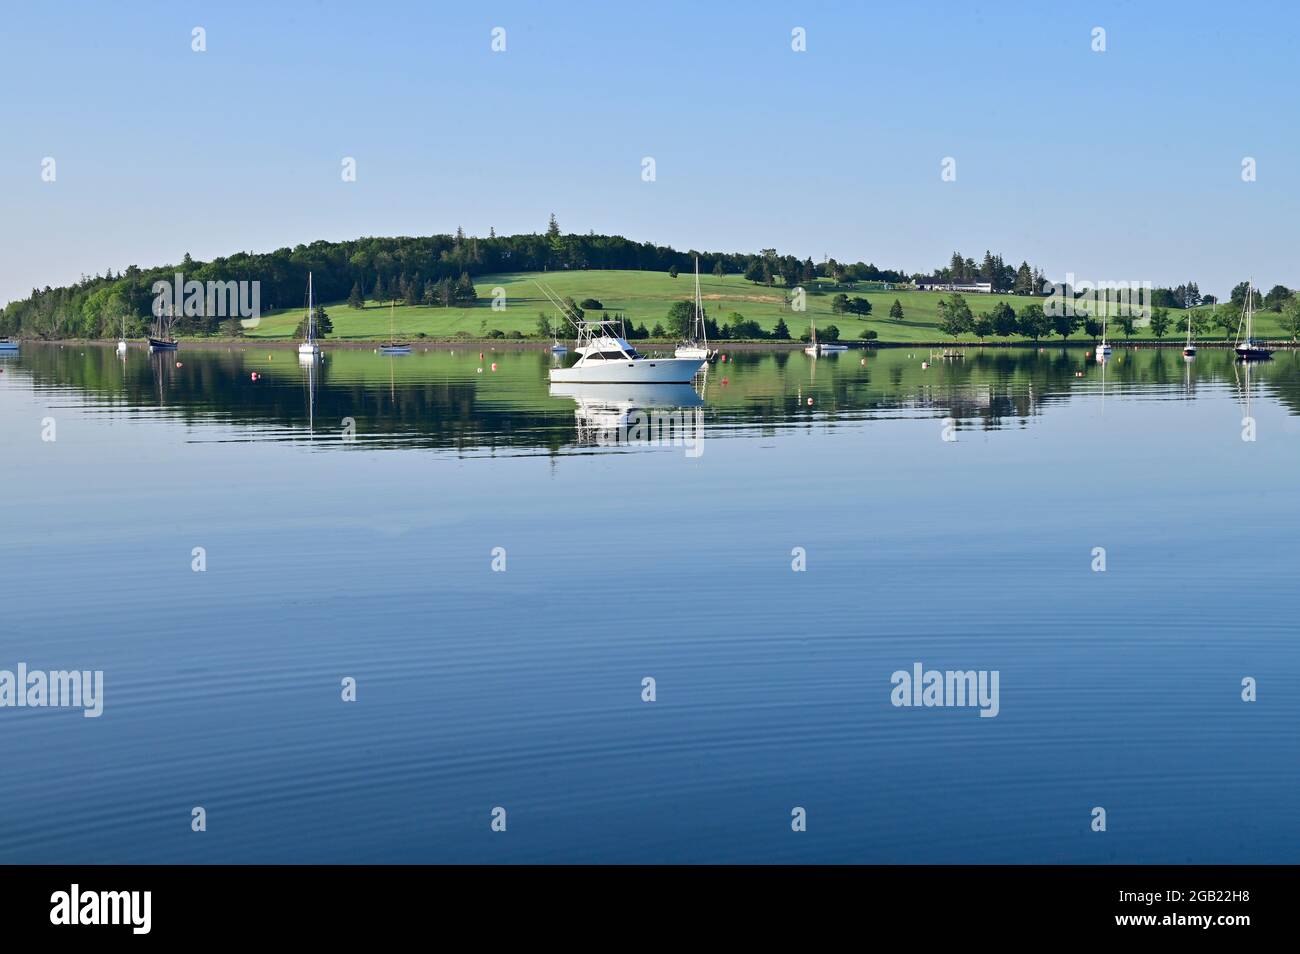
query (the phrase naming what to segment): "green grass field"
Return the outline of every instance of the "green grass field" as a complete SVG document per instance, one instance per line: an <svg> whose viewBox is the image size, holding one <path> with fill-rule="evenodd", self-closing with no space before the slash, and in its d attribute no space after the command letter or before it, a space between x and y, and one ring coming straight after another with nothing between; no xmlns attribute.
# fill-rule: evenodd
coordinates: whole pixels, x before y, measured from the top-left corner
<svg viewBox="0 0 1300 954"><path fill-rule="evenodd" d="M482 277L475 283L480 300L475 307L440 307L397 305L393 311L397 337L407 340L422 335L435 340L467 335L478 339L494 329L535 336L539 311L558 314L532 282L539 278L561 296L598 299L609 313L622 312L635 324L651 328L663 321L672 302L693 298L693 279L685 272L675 279L663 272L590 270L569 272L513 273ZM937 292L855 290L820 282L809 288L806 311L798 314L784 307L783 287L767 288L734 275L721 279L711 275L700 278L708 314L722 324L730 313L737 312L770 330L782 316L795 339L807 330L810 318L820 327L835 323L843 341L856 341L864 328L876 331L881 342L933 342L947 340L938 329L938 302L947 295ZM331 340L379 340L389 335L390 310L387 304L355 309L342 302L325 304L334 328ZM263 314L260 325L246 333L251 338L290 338L302 317L301 310ZM850 315L833 315L831 300L840 291L870 300L874 311L866 320ZM989 310L999 301L1007 300L1017 312L1031 302L1043 303L1044 299L1020 296L971 294L964 296L974 314ZM1262 337L1285 337L1276 313L1257 313L1256 334ZM491 308L494 287L505 290L505 310ZM902 320L891 320L887 313L896 298L905 312ZM1133 340L1152 340L1150 328L1140 327ZM1221 330L1215 328L1206 337L1223 338ZM1171 310L1175 328L1182 311ZM1112 340L1124 340L1116 328L1112 330ZM961 341L976 341L974 335L962 335ZM1166 340L1180 337L1176 331L1169 331ZM1083 340L1081 331L1070 340Z"/></svg>

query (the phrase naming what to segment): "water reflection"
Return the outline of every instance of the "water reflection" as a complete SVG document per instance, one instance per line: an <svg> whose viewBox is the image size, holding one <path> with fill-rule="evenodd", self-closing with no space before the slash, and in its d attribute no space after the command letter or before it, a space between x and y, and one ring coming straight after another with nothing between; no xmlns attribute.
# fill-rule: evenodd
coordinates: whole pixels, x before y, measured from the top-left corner
<svg viewBox="0 0 1300 954"><path fill-rule="evenodd" d="M576 443L581 446L698 446L704 435L704 397L694 384L604 384L556 383L549 386L549 396L574 400L577 428ZM706 373L697 377L701 388L706 387Z"/></svg>
<svg viewBox="0 0 1300 954"><path fill-rule="evenodd" d="M952 417L965 428L1027 427L1058 405L1085 400L1119 401L1222 395L1278 400L1293 415L1300 406L1300 373L1295 352L1281 352L1266 366L1241 368L1227 349L1203 348L1195 361L1184 361L1176 349L1117 349L1103 362L1087 348L1000 348L968 352L964 360L927 362L925 352L904 349L854 350L814 361L800 352L736 352L690 384L654 394L647 387L601 394L548 385L552 355L546 350L500 350L480 360L477 351L430 350L396 358L370 350L333 348L324 360L298 365L292 351L244 345L185 348L181 353L148 353L136 348L119 357L111 346L28 345L4 361L11 384L26 380L34 390L66 391L92 412L184 421L190 440L292 440L306 432L322 447L341 436L345 419L355 421L357 443L370 448L408 446L449 449L461 454L532 453L555 454L592 446L592 431L642 409L698 409L714 435L725 437L819 424L830 426L882 419Z"/></svg>

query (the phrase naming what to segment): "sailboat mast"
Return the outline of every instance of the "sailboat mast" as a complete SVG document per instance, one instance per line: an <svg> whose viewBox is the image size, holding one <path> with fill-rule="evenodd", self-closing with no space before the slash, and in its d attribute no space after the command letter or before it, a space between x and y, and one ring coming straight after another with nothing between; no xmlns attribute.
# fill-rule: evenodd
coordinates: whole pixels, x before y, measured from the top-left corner
<svg viewBox="0 0 1300 954"><path fill-rule="evenodd" d="M696 255L695 262L695 307L696 327L695 332L698 340L707 347L707 333L705 328L699 274L699 259Z"/></svg>
<svg viewBox="0 0 1300 954"><path fill-rule="evenodd" d="M1248 345L1253 339L1253 277L1248 282L1248 286L1246 296L1246 338Z"/></svg>
<svg viewBox="0 0 1300 954"><path fill-rule="evenodd" d="M309 270L309 289L308 312L307 343L314 341L314 310L313 293L312 274Z"/></svg>

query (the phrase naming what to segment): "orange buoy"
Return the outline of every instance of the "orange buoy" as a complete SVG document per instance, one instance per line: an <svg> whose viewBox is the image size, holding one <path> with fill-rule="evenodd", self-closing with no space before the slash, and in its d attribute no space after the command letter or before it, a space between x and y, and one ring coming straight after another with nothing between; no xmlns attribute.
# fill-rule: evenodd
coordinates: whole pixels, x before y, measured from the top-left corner
<svg viewBox="0 0 1300 954"><path fill-rule="evenodd" d="M728 378L724 377L721 382L722 385L726 386L729 382Z"/></svg>

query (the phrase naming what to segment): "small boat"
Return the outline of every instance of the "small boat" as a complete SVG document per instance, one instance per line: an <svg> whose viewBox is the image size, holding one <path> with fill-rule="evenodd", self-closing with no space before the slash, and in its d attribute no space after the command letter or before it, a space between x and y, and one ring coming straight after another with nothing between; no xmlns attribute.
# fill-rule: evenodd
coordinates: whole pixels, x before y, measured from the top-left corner
<svg viewBox="0 0 1300 954"><path fill-rule="evenodd" d="M148 336L149 347L151 351L177 351L178 345L172 334L172 325L174 321L174 313L170 308L167 313L158 315L158 319L155 325L154 333Z"/></svg>
<svg viewBox="0 0 1300 954"><path fill-rule="evenodd" d="M803 349L805 353L815 357L823 354L847 351L847 346L833 343L819 343L816 336L815 323L810 320L810 344Z"/></svg>
<svg viewBox="0 0 1300 954"><path fill-rule="evenodd" d="M1193 340L1193 313L1189 310L1187 314L1187 333L1186 342L1182 352L1185 357L1195 357L1197 350Z"/></svg>
<svg viewBox="0 0 1300 954"><path fill-rule="evenodd" d="M656 384L689 383L704 363L704 359L666 358L644 356L637 352L615 327L621 323L614 320L587 320L570 313L566 305L552 291L538 284L545 295L577 329L577 363L568 367L554 367L549 370L549 380L554 383L607 383L626 384L633 383Z"/></svg>
<svg viewBox="0 0 1300 954"><path fill-rule="evenodd" d="M121 334L116 347L117 355L125 355L128 348L125 332L125 314L121 319Z"/></svg>
<svg viewBox="0 0 1300 954"><path fill-rule="evenodd" d="M395 301L390 303L390 336L389 341L386 345L382 345L379 350L383 354L407 354L411 353L411 347L409 343L399 343L395 341Z"/></svg>
<svg viewBox="0 0 1300 954"><path fill-rule="evenodd" d="M1102 359L1112 354L1112 346L1107 342L1108 320L1109 307L1103 313L1102 341L1095 346L1095 354L1098 359Z"/></svg>
<svg viewBox="0 0 1300 954"><path fill-rule="evenodd" d="M1252 279L1248 284L1243 312L1238 331L1238 338L1234 349L1238 359L1245 361L1255 361L1271 359L1273 350L1262 342L1257 342L1253 337L1253 297L1254 291ZM1241 336L1244 329L1244 338Z"/></svg>
<svg viewBox="0 0 1300 954"><path fill-rule="evenodd" d="M557 339L555 339L553 345L550 349L552 354L563 354L567 353L569 349Z"/></svg>
<svg viewBox="0 0 1300 954"><path fill-rule="evenodd" d="M8 339L0 339L0 352L4 352L15 353L19 351L20 347L19 342Z"/></svg>
<svg viewBox="0 0 1300 954"><path fill-rule="evenodd" d="M298 353L301 358L313 359L320 356L321 350L315 336L314 314L315 310L313 293L312 274L309 270L308 293L307 320L306 339L298 346Z"/></svg>
<svg viewBox="0 0 1300 954"><path fill-rule="evenodd" d="M689 339L676 347L674 353L675 358L689 359L712 360L713 354L708 347L707 334L699 278L699 262L696 256L695 263L694 313L693 324Z"/></svg>

